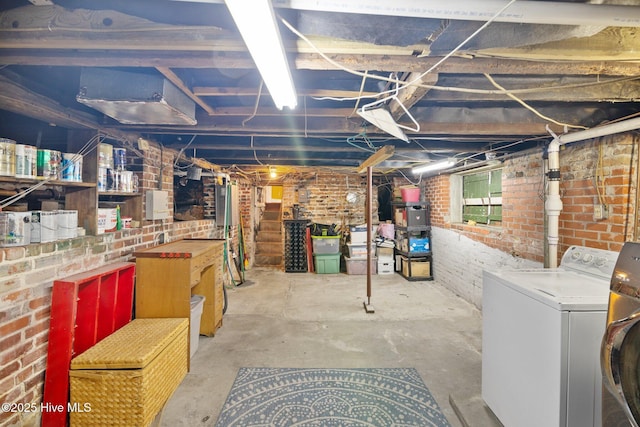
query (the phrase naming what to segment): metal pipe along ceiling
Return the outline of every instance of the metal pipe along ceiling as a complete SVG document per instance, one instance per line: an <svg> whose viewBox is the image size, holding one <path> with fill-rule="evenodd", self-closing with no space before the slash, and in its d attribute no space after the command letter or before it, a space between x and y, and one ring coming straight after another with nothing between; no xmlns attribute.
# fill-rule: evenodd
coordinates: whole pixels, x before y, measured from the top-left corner
<svg viewBox="0 0 640 427"><path fill-rule="evenodd" d="M273 7L277 8L344 13L352 13L374 15L478 21L486 21L492 18L494 14L507 4L507 0L449 0L445 2L441 0L396 0L392 2L385 0L354 0L350 1L334 0L272 0ZM640 27L640 8L636 6L609 5L576 3L563 3L547 1L534 1L518 0L493 21L501 22L564 25L584 25L624 27ZM176 1L216 4L223 4L225 0L172 0Z"/></svg>
<svg viewBox="0 0 640 427"><path fill-rule="evenodd" d="M392 2L385 0L355 0L351 1L329 0L272 0L273 7L285 9L311 10L319 12L358 13L366 15L401 16L416 18L424 18L447 19L465 21L487 21L508 2L500 0L449 0L445 2L441 0L396 0ZM588 25L611 27L640 27L640 8L636 6L578 3L563 3L547 1L533 1L519 0L492 21L499 22L511 22L519 24ZM225 0L172 0L181 2L196 3L223 4Z"/></svg>
<svg viewBox="0 0 640 427"><path fill-rule="evenodd" d="M356 0L352 1L332 0L319 1L315 0L273 0L274 7L318 11L427 18L458 20L485 21L490 19L508 2L504 0L449 0L445 2L441 0L396 0L392 2L385 0ZM631 6L585 4L581 3L562 3L546 1L534 1L518 0L493 21L498 22L567 25L582 25L632 27L640 26L640 8Z"/></svg>

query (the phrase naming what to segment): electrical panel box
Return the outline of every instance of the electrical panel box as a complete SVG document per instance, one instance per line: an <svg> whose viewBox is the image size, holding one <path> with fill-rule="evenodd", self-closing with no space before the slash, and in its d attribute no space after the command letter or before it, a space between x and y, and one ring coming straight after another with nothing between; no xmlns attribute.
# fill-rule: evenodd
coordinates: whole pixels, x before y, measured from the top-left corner
<svg viewBox="0 0 640 427"><path fill-rule="evenodd" d="M160 220L169 218L170 211L168 201L168 191L153 190L149 190L146 192L145 219L150 220Z"/></svg>
<svg viewBox="0 0 640 427"><path fill-rule="evenodd" d="M227 185L222 185L216 184L214 189L215 201L215 221L217 225L224 225L227 199Z"/></svg>
<svg viewBox="0 0 640 427"><path fill-rule="evenodd" d="M227 225L235 226L239 223L239 192L238 185L234 183L227 183L223 185L215 184L215 218L216 224L223 225L225 222L225 213L231 215L226 219Z"/></svg>

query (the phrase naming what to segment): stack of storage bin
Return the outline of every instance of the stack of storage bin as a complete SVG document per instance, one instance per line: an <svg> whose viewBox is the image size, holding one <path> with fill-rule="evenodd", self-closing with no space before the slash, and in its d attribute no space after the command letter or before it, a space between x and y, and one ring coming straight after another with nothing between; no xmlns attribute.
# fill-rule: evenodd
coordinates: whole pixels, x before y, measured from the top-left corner
<svg viewBox="0 0 640 427"><path fill-rule="evenodd" d="M394 247L377 246L377 270L378 274L393 274L395 270L394 267L395 263L394 256Z"/></svg>
<svg viewBox="0 0 640 427"><path fill-rule="evenodd" d="M395 225L392 223L380 223L378 227L378 237L376 241L377 270L378 274L393 274L395 271L395 259L394 255L395 239Z"/></svg>
<svg viewBox="0 0 640 427"><path fill-rule="evenodd" d="M363 275L367 274L366 265L367 267L367 229L365 224L361 226L354 226L350 228L350 243L347 243L349 257L345 255L345 261L347 274L354 275ZM372 274L376 274L376 260L375 253L372 253L370 268ZM371 250L375 250L374 245ZM372 237L374 234L372 229L372 231Z"/></svg>
<svg viewBox="0 0 640 427"><path fill-rule="evenodd" d="M312 240L315 271L319 274L323 274L340 273L340 235L336 236L311 236Z"/></svg>

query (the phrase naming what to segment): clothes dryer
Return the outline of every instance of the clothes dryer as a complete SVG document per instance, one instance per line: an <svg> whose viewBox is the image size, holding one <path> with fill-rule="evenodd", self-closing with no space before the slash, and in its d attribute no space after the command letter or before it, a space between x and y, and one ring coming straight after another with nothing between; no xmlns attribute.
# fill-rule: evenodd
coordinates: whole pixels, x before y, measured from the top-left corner
<svg viewBox="0 0 640 427"><path fill-rule="evenodd" d="M640 243L626 243L620 253L611 280L606 331L601 346L601 362L603 377L603 425L607 427L638 427L640 420L640 276Z"/></svg>

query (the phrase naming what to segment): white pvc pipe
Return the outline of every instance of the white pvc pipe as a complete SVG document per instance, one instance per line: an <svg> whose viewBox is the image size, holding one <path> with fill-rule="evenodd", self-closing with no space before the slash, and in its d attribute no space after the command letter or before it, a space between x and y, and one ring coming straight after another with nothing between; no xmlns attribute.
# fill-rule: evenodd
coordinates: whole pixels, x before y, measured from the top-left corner
<svg viewBox="0 0 640 427"><path fill-rule="evenodd" d="M581 131L578 131L571 133L558 136L558 140L561 145L563 144L585 140L603 136L611 135L617 133L626 132L640 128L640 117L632 119L606 125L600 126Z"/></svg>
<svg viewBox="0 0 640 427"><path fill-rule="evenodd" d="M503 7L507 4L507 0L394 0L360 0L356 1L334 0L272 0L273 7L305 10L390 16L478 21L488 21ZM610 26L621 27L640 27L640 7L634 6L606 5L578 3L565 3L546 1L534 1L518 0L493 21L498 22L566 25L590 25L602 27ZM173 0L206 3L223 3L223 0Z"/></svg>
<svg viewBox="0 0 640 427"><path fill-rule="evenodd" d="M393 1L383 0L361 0L355 1L333 0L273 0L274 7L289 7L295 9L378 15L459 20L484 21L491 19L497 12L507 4L507 0L397 0ZM634 27L640 26L640 8L627 6L601 5L518 0L493 21L500 22L570 25L618 26Z"/></svg>
<svg viewBox="0 0 640 427"><path fill-rule="evenodd" d="M562 211L563 205L561 198L559 188L560 182L559 178L551 178L548 183L548 187L545 208L548 220L547 240L548 246L549 267L554 268L558 266L559 219L560 212ZM559 149L560 145L557 138L554 138L548 148L548 153L549 173L559 173L560 166L559 163Z"/></svg>
<svg viewBox="0 0 640 427"><path fill-rule="evenodd" d="M634 130L640 128L640 117L623 121L558 136L550 132L554 137L548 149L549 172L555 171L559 171L559 149L560 145L614 134ZM551 179L548 184L548 192L547 199L545 203L545 210L548 220L548 227L547 236L549 267L553 268L557 267L559 232L559 215L563 206L559 193L559 179Z"/></svg>

